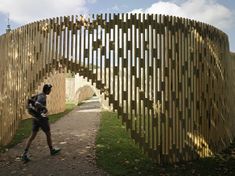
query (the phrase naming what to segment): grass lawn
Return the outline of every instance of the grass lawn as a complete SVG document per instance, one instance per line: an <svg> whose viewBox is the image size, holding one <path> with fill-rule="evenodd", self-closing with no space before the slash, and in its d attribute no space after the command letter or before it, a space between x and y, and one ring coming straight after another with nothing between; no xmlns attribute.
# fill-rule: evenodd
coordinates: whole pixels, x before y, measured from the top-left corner
<svg viewBox="0 0 235 176"><path fill-rule="evenodd" d="M19 125L19 127L16 132L11 142L6 146L2 147L0 145L0 152L4 152L7 148L10 148L21 142L22 140L26 138L31 134L32 128L32 122L31 118L23 120L22 120ZM49 122L52 123L53 123L68 113L73 110L76 105L74 104L66 104L66 108L65 111L57 114L49 115Z"/></svg>
<svg viewBox="0 0 235 176"><path fill-rule="evenodd" d="M235 145L234 143L224 152L213 157L201 159L194 161L169 165L159 165L144 155L134 143L126 131L124 126L121 125L121 121L117 117L115 113L107 112L102 112L101 122L99 131L97 135L96 144L96 150L97 162L98 166L104 170L108 173L113 176L137 176L135 175L147 176L156 175L154 176L163 175L176 175L180 176L191 175L211 176L226 175L235 175Z"/></svg>

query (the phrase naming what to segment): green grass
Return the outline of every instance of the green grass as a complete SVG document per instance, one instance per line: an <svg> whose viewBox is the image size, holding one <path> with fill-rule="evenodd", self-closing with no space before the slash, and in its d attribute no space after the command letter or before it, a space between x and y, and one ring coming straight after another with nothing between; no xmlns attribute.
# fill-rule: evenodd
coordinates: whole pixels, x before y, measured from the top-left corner
<svg viewBox="0 0 235 176"><path fill-rule="evenodd" d="M134 176L139 175L143 176L160 175L171 175L180 176L185 175L189 176L194 175L208 176L229 175L235 175L235 153L233 155L233 151L235 152L235 143L232 144L229 149L220 154L218 154L214 157L206 158L188 162L180 163L169 165L159 165L152 160L145 156L141 151L134 143L126 131L124 126L122 126L120 121L117 117L115 113L106 112L102 112L102 116L99 130L97 135L96 144L96 150L97 162L98 166L104 170L108 173L113 176Z"/></svg>
<svg viewBox="0 0 235 176"><path fill-rule="evenodd" d="M24 139L28 137L31 133L32 129L32 122L31 117L30 119L26 119L21 121L19 125L19 127L16 132L12 140L8 145L4 146L0 146L0 152L4 152L7 149L13 147L19 143ZM49 122L52 123L56 122L59 119L68 113L73 110L76 105L72 104L66 104L66 107L65 111L57 114L49 115Z"/></svg>

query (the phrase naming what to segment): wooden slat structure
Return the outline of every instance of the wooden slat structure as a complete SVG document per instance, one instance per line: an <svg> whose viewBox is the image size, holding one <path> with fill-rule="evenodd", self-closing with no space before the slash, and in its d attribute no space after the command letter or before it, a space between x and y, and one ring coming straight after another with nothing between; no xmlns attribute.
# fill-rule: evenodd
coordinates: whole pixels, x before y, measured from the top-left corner
<svg viewBox="0 0 235 176"><path fill-rule="evenodd" d="M151 157L159 163L168 163L191 160L200 157L206 157L225 148L234 136L232 112L232 103L234 83L231 76L235 64L229 52L228 36L221 31L207 24L179 17L151 14L102 14L100 15L92 15L86 18L82 16L68 16L49 19L31 23L0 36L0 113L0 142L3 144L10 139L6 139L7 133L14 133L24 110L24 103L27 97L33 94L37 86L46 78L56 71L69 71L78 73L92 82L105 96L109 100L109 104L122 120L135 142Z"/></svg>

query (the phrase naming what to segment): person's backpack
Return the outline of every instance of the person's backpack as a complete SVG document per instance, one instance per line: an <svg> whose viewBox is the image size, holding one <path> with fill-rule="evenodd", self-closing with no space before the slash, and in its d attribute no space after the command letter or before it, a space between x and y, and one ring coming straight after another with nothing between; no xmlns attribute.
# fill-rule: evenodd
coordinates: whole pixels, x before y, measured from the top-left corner
<svg viewBox="0 0 235 176"><path fill-rule="evenodd" d="M39 95L35 95L31 97L27 100L26 107L27 110L30 115L37 118L38 116L39 118L40 114L36 109L35 103L36 103L38 96Z"/></svg>

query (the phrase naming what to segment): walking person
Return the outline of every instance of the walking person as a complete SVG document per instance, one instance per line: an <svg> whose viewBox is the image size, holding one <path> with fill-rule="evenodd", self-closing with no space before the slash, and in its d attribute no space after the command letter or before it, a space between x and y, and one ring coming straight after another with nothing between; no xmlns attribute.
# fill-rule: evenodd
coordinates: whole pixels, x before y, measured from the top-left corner
<svg viewBox="0 0 235 176"><path fill-rule="evenodd" d="M52 155L58 154L60 151L60 149L58 148L53 148L51 136L50 127L48 120L48 114L47 116L48 111L46 107L46 101L47 95L49 95L51 91L52 87L52 85L50 84L45 84L43 87L42 93L40 93L37 95L36 96L34 104L35 112L32 119L32 132L30 136L27 141L22 157L22 161L26 162L30 161L29 157L28 156L28 151L32 142L35 138L40 127L46 135L48 147L49 147L50 153Z"/></svg>

